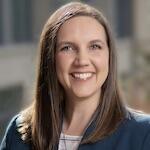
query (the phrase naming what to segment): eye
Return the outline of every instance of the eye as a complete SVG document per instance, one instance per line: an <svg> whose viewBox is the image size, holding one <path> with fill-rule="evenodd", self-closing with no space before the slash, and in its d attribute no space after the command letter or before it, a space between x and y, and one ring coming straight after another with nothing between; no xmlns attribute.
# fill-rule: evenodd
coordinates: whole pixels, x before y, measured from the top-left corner
<svg viewBox="0 0 150 150"><path fill-rule="evenodd" d="M101 45L97 44L92 44L90 47L90 49L95 50L101 50L102 49Z"/></svg>
<svg viewBox="0 0 150 150"><path fill-rule="evenodd" d="M61 48L60 51L69 51L74 49L70 46L65 46Z"/></svg>

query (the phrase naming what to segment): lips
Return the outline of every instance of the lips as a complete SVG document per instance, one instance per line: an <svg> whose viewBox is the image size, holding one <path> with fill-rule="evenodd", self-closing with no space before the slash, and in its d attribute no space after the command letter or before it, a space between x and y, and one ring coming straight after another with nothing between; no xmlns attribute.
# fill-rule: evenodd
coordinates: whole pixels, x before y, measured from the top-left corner
<svg viewBox="0 0 150 150"><path fill-rule="evenodd" d="M76 79L85 80L91 77L92 77L93 73L91 72L73 72L75 73L71 73L71 76Z"/></svg>

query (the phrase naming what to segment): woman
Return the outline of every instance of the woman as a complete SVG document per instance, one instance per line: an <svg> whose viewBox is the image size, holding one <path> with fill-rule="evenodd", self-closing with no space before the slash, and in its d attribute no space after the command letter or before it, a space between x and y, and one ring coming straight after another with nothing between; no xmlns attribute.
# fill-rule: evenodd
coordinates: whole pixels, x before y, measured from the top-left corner
<svg viewBox="0 0 150 150"><path fill-rule="evenodd" d="M1 149L12 150L27 150L31 149L40 150L49 150L53 149L66 150L73 150L77 149L82 150L138 150L150 150L150 117L148 116L133 112L128 110L123 103L118 89L117 82L116 55L113 39L107 21L99 11L88 5L77 2L72 2L61 7L49 18L43 29L40 40L40 50L36 89L34 101L31 107L21 113L13 118L6 132L6 134L1 145Z"/></svg>

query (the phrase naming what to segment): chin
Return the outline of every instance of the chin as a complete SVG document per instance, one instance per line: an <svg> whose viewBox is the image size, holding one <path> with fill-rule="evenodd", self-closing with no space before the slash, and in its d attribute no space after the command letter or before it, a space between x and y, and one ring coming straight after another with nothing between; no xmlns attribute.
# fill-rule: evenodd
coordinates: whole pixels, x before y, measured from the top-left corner
<svg viewBox="0 0 150 150"><path fill-rule="evenodd" d="M94 96L98 97L95 95L100 95L100 92L96 91L98 92L94 91L92 93L91 89L89 92L89 90L85 91L80 90L76 91L73 91L74 98L75 97L79 99L88 99L93 97Z"/></svg>

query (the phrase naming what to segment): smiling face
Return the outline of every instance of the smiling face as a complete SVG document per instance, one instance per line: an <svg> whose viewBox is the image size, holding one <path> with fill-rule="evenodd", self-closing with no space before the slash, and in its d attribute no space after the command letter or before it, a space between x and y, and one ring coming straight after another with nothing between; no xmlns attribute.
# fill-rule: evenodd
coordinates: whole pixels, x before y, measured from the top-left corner
<svg viewBox="0 0 150 150"><path fill-rule="evenodd" d="M72 99L76 98L77 99L85 99L93 97L99 98L100 94L101 88L107 77L108 73L109 53L106 34L104 29L102 25L95 19L91 17L85 16L78 16L70 19L65 22L60 28L57 35L56 52L56 70L58 79L60 83L64 89L67 98Z"/></svg>

